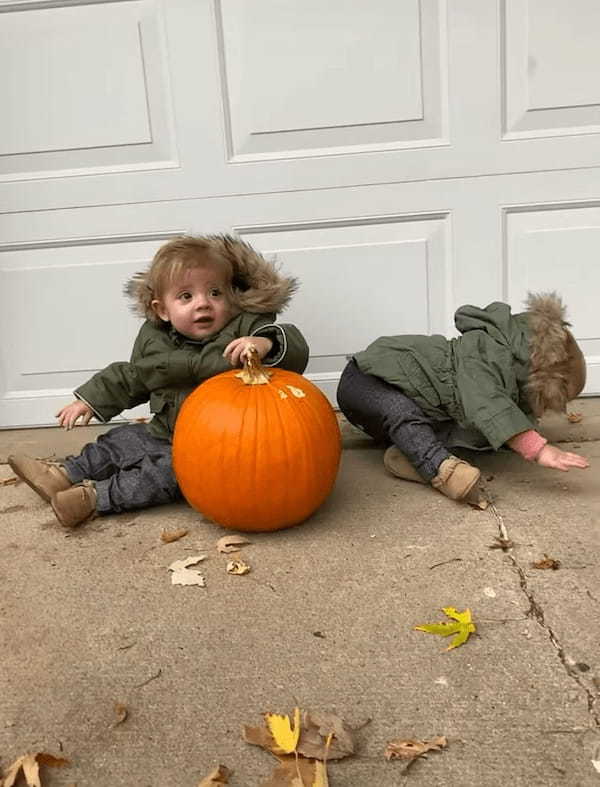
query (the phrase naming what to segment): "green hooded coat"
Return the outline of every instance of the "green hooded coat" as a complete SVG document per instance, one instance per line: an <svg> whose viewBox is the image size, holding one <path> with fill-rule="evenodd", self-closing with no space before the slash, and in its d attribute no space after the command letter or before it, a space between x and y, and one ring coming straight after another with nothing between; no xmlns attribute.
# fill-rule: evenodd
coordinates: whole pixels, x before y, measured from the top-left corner
<svg viewBox="0 0 600 787"><path fill-rule="evenodd" d="M419 405L428 416L437 421L454 421L463 430L461 440L453 443L475 448L490 446L496 450L517 433L536 428L535 419L546 409L564 409L568 398L564 368L567 361L567 347L572 338L565 328L564 309L558 296L551 295L529 296L528 311L513 315L507 303L495 302L484 308L467 305L458 309L455 315L455 325L461 336L450 340L440 335L426 336L416 335L382 336L354 357L362 373L374 375L399 388Z"/></svg>

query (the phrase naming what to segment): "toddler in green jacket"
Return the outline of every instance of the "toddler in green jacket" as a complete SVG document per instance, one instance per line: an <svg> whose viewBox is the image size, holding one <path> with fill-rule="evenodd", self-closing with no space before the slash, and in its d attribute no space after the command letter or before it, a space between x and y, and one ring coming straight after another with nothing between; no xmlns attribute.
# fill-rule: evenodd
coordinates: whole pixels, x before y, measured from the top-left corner
<svg viewBox="0 0 600 787"><path fill-rule="evenodd" d="M586 468L589 464L586 458L551 445L537 430L536 421L547 410L565 411L567 403L583 390L586 377L585 360L566 322L564 305L555 293L529 295L526 312L512 314L509 305L497 301L484 308L465 305L455 313L455 323L461 337L449 340L442 336L382 336L352 358L341 376L337 394L339 406L350 422L389 446L384 455L384 465L394 476L430 484L448 497L459 500L475 494L481 471L450 453L453 447L496 450L505 444L526 459L546 467L566 471L572 468Z"/></svg>
<svg viewBox="0 0 600 787"><path fill-rule="evenodd" d="M112 363L74 391L75 399L56 414L60 425L70 430L78 421L87 425L93 416L104 424L123 411L148 401L153 417L149 424L137 423L116 427L84 447L79 455L68 457L61 466L18 454L8 457L14 472L45 500L50 502L57 518L66 527L74 527L97 515L149 507L181 498L171 463L171 442L177 414L186 396L206 379L243 363L249 346L254 345L265 366L278 366L302 374L308 361L308 345L294 325L275 323L276 315L285 308L297 286L296 279L282 276L275 267L247 244L230 236L181 237L166 242L157 252L147 272L136 274L125 287L138 313L146 318L134 343L130 361Z"/></svg>

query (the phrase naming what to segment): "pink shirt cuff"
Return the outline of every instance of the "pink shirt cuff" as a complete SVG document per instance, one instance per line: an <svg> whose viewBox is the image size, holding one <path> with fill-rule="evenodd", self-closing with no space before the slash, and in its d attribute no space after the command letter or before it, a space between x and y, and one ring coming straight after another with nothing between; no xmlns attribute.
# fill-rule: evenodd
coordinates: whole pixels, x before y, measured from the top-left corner
<svg viewBox="0 0 600 787"><path fill-rule="evenodd" d="M532 429L520 433L511 438L508 442L510 448L519 454L528 461L534 461L537 457L544 446L549 442L536 431Z"/></svg>

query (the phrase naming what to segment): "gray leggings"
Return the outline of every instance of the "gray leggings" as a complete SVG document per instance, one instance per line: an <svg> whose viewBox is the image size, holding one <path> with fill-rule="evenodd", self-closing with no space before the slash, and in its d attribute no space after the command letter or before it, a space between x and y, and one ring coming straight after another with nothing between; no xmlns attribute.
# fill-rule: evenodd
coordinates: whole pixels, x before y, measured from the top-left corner
<svg viewBox="0 0 600 787"><path fill-rule="evenodd" d="M154 506L179 500L181 496L172 467L170 441L153 437L144 424L129 424L117 427L98 437L97 441L85 445L79 455L67 457L64 467L71 481L75 484L87 479L95 482L97 497L97 513L102 514L116 513Z"/></svg>
<svg viewBox="0 0 600 787"><path fill-rule="evenodd" d="M451 455L445 443L453 425L451 421L440 423L428 418L413 400L405 396L400 389L373 375L364 374L358 367L355 361L351 360L342 373L337 391L337 400L340 408L349 421L379 442L396 445L423 478L429 481L437 475L440 464Z"/></svg>

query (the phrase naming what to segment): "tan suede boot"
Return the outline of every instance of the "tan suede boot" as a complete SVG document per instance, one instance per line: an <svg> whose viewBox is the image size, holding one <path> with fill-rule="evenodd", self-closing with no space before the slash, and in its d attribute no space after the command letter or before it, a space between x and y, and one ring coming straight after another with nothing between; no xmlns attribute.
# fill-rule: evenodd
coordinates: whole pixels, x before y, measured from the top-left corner
<svg viewBox="0 0 600 787"><path fill-rule="evenodd" d="M51 505L58 520L64 527L73 528L95 517L96 511L97 494L93 482L85 481L81 484L75 485L66 490L57 492L51 499Z"/></svg>
<svg viewBox="0 0 600 787"><path fill-rule="evenodd" d="M455 456L452 455L443 461L438 469L438 475L432 479L431 484L441 493L454 500L461 500L467 497L480 478L480 470Z"/></svg>
<svg viewBox="0 0 600 787"><path fill-rule="evenodd" d="M35 459L24 454L18 453L8 457L8 462L13 471L24 481L41 497L48 503L55 493L69 489L72 483L62 468L57 464Z"/></svg>
<svg viewBox="0 0 600 787"><path fill-rule="evenodd" d="M384 466L392 475L405 480L426 484L429 482L422 478L406 457L394 444L385 451L383 459Z"/></svg>

